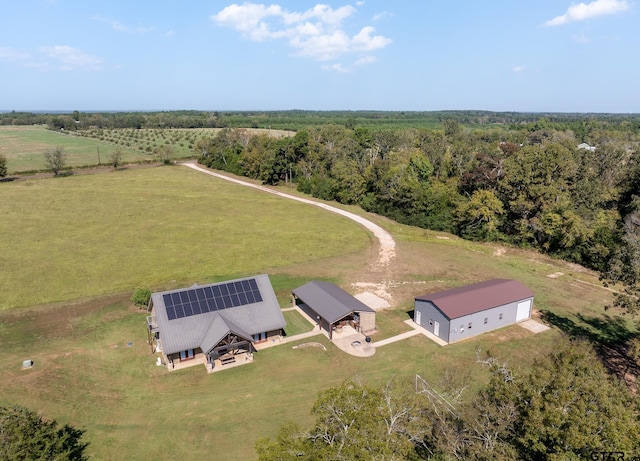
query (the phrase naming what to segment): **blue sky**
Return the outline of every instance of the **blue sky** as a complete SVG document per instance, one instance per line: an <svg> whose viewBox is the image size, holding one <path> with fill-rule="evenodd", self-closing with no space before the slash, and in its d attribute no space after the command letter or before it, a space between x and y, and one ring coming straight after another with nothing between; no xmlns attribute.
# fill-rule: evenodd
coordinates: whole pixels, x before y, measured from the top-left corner
<svg viewBox="0 0 640 461"><path fill-rule="evenodd" d="M320 110L464 110L640 113L640 6L636 0L587 0L583 3L561 0L458 0L334 1L276 0L272 3L220 1L124 0L0 0L0 110L276 110L297 109Z"/></svg>

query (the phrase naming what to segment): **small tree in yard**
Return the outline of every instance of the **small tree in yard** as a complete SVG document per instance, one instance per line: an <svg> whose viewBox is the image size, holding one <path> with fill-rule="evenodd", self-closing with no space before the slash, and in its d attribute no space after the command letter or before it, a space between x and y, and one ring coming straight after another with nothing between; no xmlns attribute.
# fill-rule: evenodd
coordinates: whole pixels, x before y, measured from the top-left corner
<svg viewBox="0 0 640 461"><path fill-rule="evenodd" d="M53 172L55 176L58 176L63 169L65 168L66 164L66 155L62 147L58 146L45 152L44 156L45 160L45 166Z"/></svg>
<svg viewBox="0 0 640 461"><path fill-rule="evenodd" d="M123 153L121 149L120 148L116 148L111 154L109 158L111 166L112 164L115 170L116 169L123 164Z"/></svg>
<svg viewBox="0 0 640 461"><path fill-rule="evenodd" d="M147 308L151 295L151 290L142 288L137 288L134 292L131 301L137 306L141 308Z"/></svg>
<svg viewBox="0 0 640 461"><path fill-rule="evenodd" d="M7 174L7 158L2 155L0 155L0 178L4 178Z"/></svg>
<svg viewBox="0 0 640 461"><path fill-rule="evenodd" d="M159 159L163 164L170 164L172 159L175 155L175 151L172 145L164 145L156 148L155 152Z"/></svg>

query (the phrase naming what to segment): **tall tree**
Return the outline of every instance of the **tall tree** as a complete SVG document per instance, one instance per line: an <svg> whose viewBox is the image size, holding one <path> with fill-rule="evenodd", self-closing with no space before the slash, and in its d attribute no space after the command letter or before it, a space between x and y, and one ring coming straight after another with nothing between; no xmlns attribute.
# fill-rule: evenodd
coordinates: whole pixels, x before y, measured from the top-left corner
<svg viewBox="0 0 640 461"><path fill-rule="evenodd" d="M83 461L87 459L84 452L88 444L80 440L85 432L65 424L61 426L54 420L45 420L36 413L23 407L6 407L0 406L0 459L8 461L52 460L61 461Z"/></svg>

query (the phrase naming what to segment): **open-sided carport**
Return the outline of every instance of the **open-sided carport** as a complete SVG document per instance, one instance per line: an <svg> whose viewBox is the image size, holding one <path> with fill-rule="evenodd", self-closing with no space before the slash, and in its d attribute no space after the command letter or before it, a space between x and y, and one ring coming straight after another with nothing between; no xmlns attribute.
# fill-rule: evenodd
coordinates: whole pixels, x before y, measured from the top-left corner
<svg viewBox="0 0 640 461"><path fill-rule="evenodd" d="M327 282L317 281L311 281L293 290L292 291L292 302L305 312L308 316L315 320L319 326L327 332L330 339L333 339L333 331L339 331L346 326L351 326L357 331L366 335L375 331L375 311L336 285Z"/></svg>

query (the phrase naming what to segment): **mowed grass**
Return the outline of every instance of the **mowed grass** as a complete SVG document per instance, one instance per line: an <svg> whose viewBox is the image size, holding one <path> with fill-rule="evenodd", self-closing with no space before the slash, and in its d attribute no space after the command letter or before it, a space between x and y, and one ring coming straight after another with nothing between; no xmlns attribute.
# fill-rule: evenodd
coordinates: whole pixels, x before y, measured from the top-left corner
<svg viewBox="0 0 640 461"><path fill-rule="evenodd" d="M535 309L555 314L554 328L536 335L516 325L442 348L420 335L379 348L373 358L355 358L340 351L321 335L312 337L328 350L312 347L293 349L295 342L259 351L251 364L208 375L202 366L174 372L158 367L146 341L145 314L130 305L128 292L106 298L0 311L0 404L20 404L85 430L91 457L101 460L138 459L255 459L254 444L259 437L274 436L285 421L295 421L305 428L313 421L309 412L319 392L350 377L379 386L391 378L412 380L417 372L442 391L452 382L466 380L466 399L489 378L485 367L476 363L476 352L493 354L515 369L526 368L533 360L551 350L562 329L573 332L606 324L627 332L614 311L605 316L603 308L611 299L611 293L598 287L596 274L528 251L467 242L448 235L412 228L369 216L392 232L397 242L397 256L384 275L366 266L372 249L369 235L355 224L320 210L219 181L180 167L163 167L155 169L2 184L1 210L22 223L2 228L3 248L13 255L8 280L20 273L33 290L52 285L48 295L66 293L65 282L88 297L125 290L108 284L175 286L259 272L268 272L282 307L288 307L290 290L315 277L330 278L348 289L353 282L384 277L393 296L392 308L377 313L379 332L373 335L374 342L407 330L414 296L493 277L513 277L522 281L536 292ZM288 335L309 330L308 324L294 311L286 311ZM36 365L30 370L19 369L24 359L33 359ZM45 256L55 247L60 265ZM31 259L20 267L18 254ZM11 281L7 286L19 290L21 282ZM28 211L20 215L9 202ZM600 328L601 333L614 335L614 331ZM21 296L33 296L26 289Z"/></svg>
<svg viewBox="0 0 640 461"><path fill-rule="evenodd" d="M0 265L4 274L0 279L0 310L105 295L132 290L137 287L168 288L209 281L232 274L252 274L270 269L357 252L369 244L371 237L362 227L349 220L326 211L212 178L180 166L168 166L141 170L119 171L102 174L22 181L0 184L0 245Z"/></svg>
<svg viewBox="0 0 640 461"><path fill-rule="evenodd" d="M71 309L55 320L40 311L6 312L0 315L2 322L0 341L3 351L0 362L2 368L0 404L20 404L85 430L91 457L101 460L137 459L255 459L254 445L258 438L274 435L285 421L295 421L304 427L313 422L309 412L319 392L348 378L363 380L375 386L384 384L389 378L413 379L417 372L441 390L446 386L444 376L469 377L467 395L488 378L486 370L475 362L475 348L490 346L493 352L522 366L549 348L559 333L553 331L537 336L515 326L502 330L512 343L492 337L441 348L421 335L380 348L373 357L366 359L354 357L341 352L323 336L314 336L313 341L322 343L328 350L312 347L293 349L301 341L258 351L252 364L210 374L201 366L174 372L155 366L155 359L146 343L144 313L134 309L126 302L115 302L83 311ZM33 369L21 370L19 366L26 357L35 360ZM515 347L527 353L525 359L511 355Z"/></svg>
<svg viewBox="0 0 640 461"><path fill-rule="evenodd" d="M15 127L1 126L0 131L0 154L4 155L8 160L7 164L9 175L21 172L46 170L44 153L55 147L62 147L67 156L66 165L70 167L78 167L94 165L100 164L108 164L110 156L119 146L94 139L77 137L59 132L48 130L43 126L23 126ZM136 162L155 159L152 155L147 155L130 148L120 147L124 162Z"/></svg>

